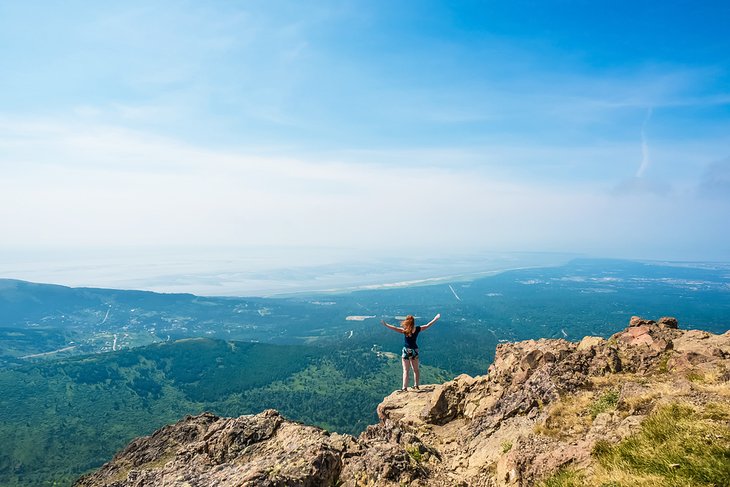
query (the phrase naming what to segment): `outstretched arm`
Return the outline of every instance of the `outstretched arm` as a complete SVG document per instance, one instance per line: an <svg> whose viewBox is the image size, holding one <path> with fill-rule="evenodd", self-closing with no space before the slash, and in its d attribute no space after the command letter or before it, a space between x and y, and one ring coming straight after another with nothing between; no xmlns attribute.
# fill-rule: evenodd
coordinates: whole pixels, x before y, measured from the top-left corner
<svg viewBox="0 0 730 487"><path fill-rule="evenodd" d="M428 328L434 324L435 322L439 320L441 316L439 312L428 324L421 326L421 329L422 331Z"/></svg>
<svg viewBox="0 0 730 487"><path fill-rule="evenodd" d="M387 323L383 320L381 320L382 324L388 328L394 331L401 333L403 333L403 331L401 328L391 325Z"/></svg>

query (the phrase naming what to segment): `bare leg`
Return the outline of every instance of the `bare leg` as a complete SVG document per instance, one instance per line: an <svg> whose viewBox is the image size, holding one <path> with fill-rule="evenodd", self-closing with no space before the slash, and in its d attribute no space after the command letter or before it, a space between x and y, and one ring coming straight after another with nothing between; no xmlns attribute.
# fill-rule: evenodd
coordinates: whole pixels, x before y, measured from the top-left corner
<svg viewBox="0 0 730 487"><path fill-rule="evenodd" d="M413 369L414 375L415 388L416 387L418 387L420 383L419 365L419 361L418 357L416 357L411 359L411 365Z"/></svg>
<svg viewBox="0 0 730 487"><path fill-rule="evenodd" d="M402 360L403 372L402 385L402 389L407 389L408 385L409 373L409 369L410 365L408 359L404 358Z"/></svg>

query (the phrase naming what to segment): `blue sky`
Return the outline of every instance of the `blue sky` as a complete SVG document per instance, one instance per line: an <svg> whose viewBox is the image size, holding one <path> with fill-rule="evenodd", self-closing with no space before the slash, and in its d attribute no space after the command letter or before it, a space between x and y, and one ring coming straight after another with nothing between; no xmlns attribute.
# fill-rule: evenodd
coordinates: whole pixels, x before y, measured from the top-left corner
<svg viewBox="0 0 730 487"><path fill-rule="evenodd" d="M726 2L440 2L430 1L228 2L0 2L0 219L3 248L206 247L236 247L278 245L349 249L351 254L499 250L579 252L602 256L666 259L730 259L730 33L730 5Z"/></svg>

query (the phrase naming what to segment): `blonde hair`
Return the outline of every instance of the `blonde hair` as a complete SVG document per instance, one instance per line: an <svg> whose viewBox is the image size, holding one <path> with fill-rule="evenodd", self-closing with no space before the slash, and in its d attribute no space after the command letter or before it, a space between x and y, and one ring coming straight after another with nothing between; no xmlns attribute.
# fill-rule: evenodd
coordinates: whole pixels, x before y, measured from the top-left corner
<svg viewBox="0 0 730 487"><path fill-rule="evenodd" d="M404 335L410 336L414 333L415 329L415 321L413 315L409 315L401 322L401 326L404 331Z"/></svg>

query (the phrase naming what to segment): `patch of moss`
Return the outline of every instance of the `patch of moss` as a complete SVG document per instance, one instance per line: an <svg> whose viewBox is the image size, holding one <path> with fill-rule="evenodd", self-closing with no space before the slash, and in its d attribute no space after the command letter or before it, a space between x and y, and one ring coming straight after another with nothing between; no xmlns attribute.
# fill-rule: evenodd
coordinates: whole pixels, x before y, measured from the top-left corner
<svg viewBox="0 0 730 487"><path fill-rule="evenodd" d="M589 410L591 418L595 419L598 414L614 410L618 404L619 394L618 390L612 389L605 392L590 406Z"/></svg>
<svg viewBox="0 0 730 487"><path fill-rule="evenodd" d="M281 471L282 466L278 464L276 464L269 469L267 473L269 479L274 479L278 477Z"/></svg>
<svg viewBox="0 0 730 487"><path fill-rule="evenodd" d="M419 464L423 462L424 458L422 453L417 445L408 445L405 449L411 459L412 459Z"/></svg>
<svg viewBox="0 0 730 487"><path fill-rule="evenodd" d="M689 381L698 383L702 383L706 380L705 379L704 375L696 372L688 372L686 376L686 377Z"/></svg>
<svg viewBox="0 0 730 487"><path fill-rule="evenodd" d="M510 441L506 440L501 443L502 452L505 453L509 452L512 448L513 447L513 443Z"/></svg>

